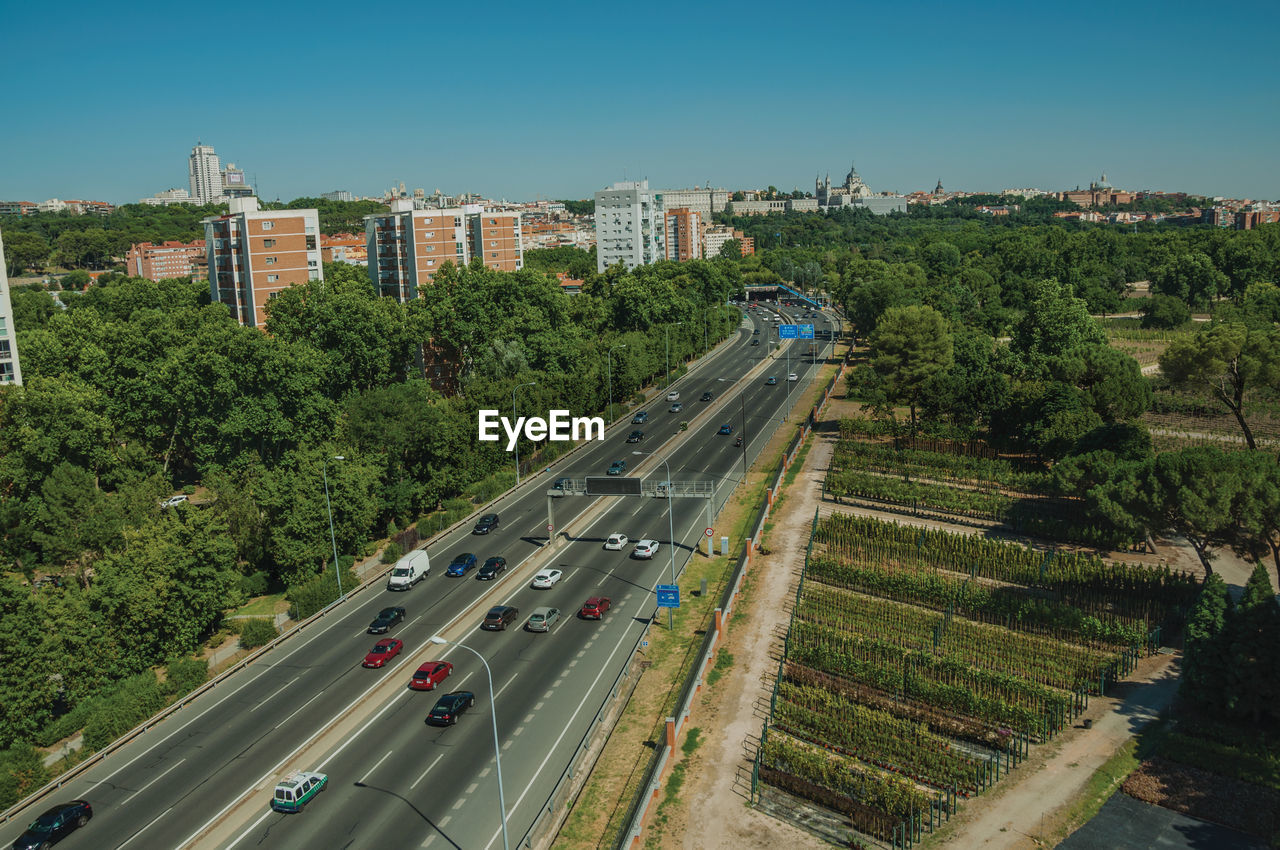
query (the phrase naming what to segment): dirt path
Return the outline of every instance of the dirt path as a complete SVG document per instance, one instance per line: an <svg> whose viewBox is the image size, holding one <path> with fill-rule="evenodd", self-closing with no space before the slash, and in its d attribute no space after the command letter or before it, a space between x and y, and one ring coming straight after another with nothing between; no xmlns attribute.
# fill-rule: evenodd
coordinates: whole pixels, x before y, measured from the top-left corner
<svg viewBox="0 0 1280 850"><path fill-rule="evenodd" d="M773 514L775 524L767 541L772 553L754 561L738 610L731 619L723 650L733 654L734 666L716 686L705 688L688 724L700 728L706 738L695 754L688 758L685 788L689 789L672 812L660 846L674 850L737 850L778 847L813 848L829 846L813 835L748 807L751 789L752 764L782 650L782 640L788 626L795 588L805 557L813 517L820 498L821 482L831 459L834 438L816 434L804 464Z"/></svg>
<svg viewBox="0 0 1280 850"><path fill-rule="evenodd" d="M994 850L1021 850L1048 846L1040 837L1056 823L1055 812L1083 791L1092 775L1130 738L1167 708L1176 693L1179 682L1176 657L1169 655L1158 655L1144 660L1130 678L1115 688L1113 696L1092 699L1088 710L1080 719L1093 719L1093 728L1085 731L1079 722L1051 744L1033 751L1033 758L991 792L967 803L934 846Z"/></svg>

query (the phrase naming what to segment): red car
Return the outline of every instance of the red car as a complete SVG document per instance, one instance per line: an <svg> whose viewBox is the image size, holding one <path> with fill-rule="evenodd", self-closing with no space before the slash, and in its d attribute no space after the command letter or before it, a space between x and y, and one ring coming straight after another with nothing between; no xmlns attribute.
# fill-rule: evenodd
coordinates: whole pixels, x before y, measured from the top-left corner
<svg viewBox="0 0 1280 850"><path fill-rule="evenodd" d="M440 661L428 661L420 666L413 675L409 687L415 690L432 690L452 673L453 667L451 663Z"/></svg>
<svg viewBox="0 0 1280 850"><path fill-rule="evenodd" d="M581 616L585 619L602 619L603 616L611 606L611 600L606 597L590 597L584 604L581 611Z"/></svg>
<svg viewBox="0 0 1280 850"><path fill-rule="evenodd" d="M402 641L395 639L385 639L378 642L364 658L363 666L367 668L380 668L401 652L403 645Z"/></svg>

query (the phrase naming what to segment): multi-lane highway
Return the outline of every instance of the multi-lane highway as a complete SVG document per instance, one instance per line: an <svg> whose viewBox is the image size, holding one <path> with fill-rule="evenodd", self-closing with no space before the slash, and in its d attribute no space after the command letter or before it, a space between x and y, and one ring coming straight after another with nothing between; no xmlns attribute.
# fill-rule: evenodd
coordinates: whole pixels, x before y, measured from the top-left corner
<svg viewBox="0 0 1280 850"><path fill-rule="evenodd" d="M395 689L362 726L333 742L314 764L295 765L328 773L331 786L298 817L268 812L269 786L246 822L221 841L221 847L501 847L488 681L483 667L471 653L427 642L492 586L488 582L444 576L450 557L462 551L504 556L512 568L538 552L546 536L546 489L556 477L602 474L612 461L622 459L648 477L664 480L665 469L631 453L637 450L667 457L666 443L687 419L691 432L668 457L674 481L702 480L714 483L718 508L742 473L742 449L716 431L723 422L745 436L750 458L762 448L811 374L807 359L792 353L790 368L801 380L787 382L785 355L775 355L776 366L746 380L721 413L700 419L702 391L714 393L713 405L770 350L750 345L752 316L734 341L673 386L682 391L683 412L673 414L662 400L651 403L642 443L624 443L632 427L622 424L496 504L502 523L491 535L472 536L468 525L430 546L431 575L407 593L368 589L202 698L70 782L62 791L0 829L0 841L11 842L26 821L55 799L87 798L95 805L93 822L64 841L65 847L170 848L187 846L344 710L387 676L406 685L419 662L438 657L454 663L454 673L436 693ZM536 605L555 606L564 613L549 633L467 631L463 641L484 655L492 669L509 831L513 844L531 827L654 609L653 588L669 571L667 499L570 497L554 500L560 528L594 505L600 515L559 548L549 565L565 571L563 579L550 590L536 590L510 574L499 579L500 601L520 608L522 622ZM388 635L404 641L406 651L382 670L362 669L360 661L375 639L364 630L380 607L405 605L408 616ZM705 524L700 500L673 500L678 566L687 560ZM423 720L440 693L458 688L476 692L477 704L452 728L427 727ZM605 536L615 531L660 539L662 547L652 562L601 549ZM583 621L575 615L587 597L611 596L614 606L602 621Z"/></svg>

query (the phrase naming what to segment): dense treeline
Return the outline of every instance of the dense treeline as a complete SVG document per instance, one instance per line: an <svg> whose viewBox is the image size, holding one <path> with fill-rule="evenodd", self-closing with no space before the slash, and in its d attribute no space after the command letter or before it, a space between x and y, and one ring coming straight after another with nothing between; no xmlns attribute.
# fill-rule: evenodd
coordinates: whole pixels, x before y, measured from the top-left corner
<svg viewBox="0 0 1280 850"><path fill-rule="evenodd" d="M512 389L519 384L523 414L565 407L578 416L607 407L607 351L611 350L613 395L625 399L663 371L668 328L673 367L736 329L740 316L723 304L736 285L734 264L721 261L658 265L599 277L585 294L569 298L543 273L445 267L426 297L406 305L375 297L364 269L328 263L325 281L289 289L270 301L267 333L236 325L223 306L209 303L207 283L182 279L158 282L107 275L84 293L62 293L65 311L37 288L12 291L25 384L0 388L0 550L10 569L0 580L0 745L35 740L50 721L116 682L194 650L219 625L223 612L269 584L297 588L332 569L322 473L328 473L337 545L344 557L366 552L366 542L406 526L511 462L503 445L476 441L477 408L510 409ZM445 399L420 377L418 351L428 341L458 364L460 393ZM159 501L185 485L195 494L192 504L162 511ZM61 577L61 586L25 587L46 574Z"/></svg>

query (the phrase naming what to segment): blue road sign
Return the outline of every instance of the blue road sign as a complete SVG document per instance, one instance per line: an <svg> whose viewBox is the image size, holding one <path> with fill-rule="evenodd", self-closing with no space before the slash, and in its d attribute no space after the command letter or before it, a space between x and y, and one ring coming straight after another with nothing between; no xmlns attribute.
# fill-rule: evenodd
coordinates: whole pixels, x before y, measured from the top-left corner
<svg viewBox="0 0 1280 850"><path fill-rule="evenodd" d="M656 590L658 607L675 608L680 607L680 594L678 585L657 585Z"/></svg>
<svg viewBox="0 0 1280 850"><path fill-rule="evenodd" d="M814 339L814 324L801 324L797 326L799 330L799 338L804 339Z"/></svg>
<svg viewBox="0 0 1280 850"><path fill-rule="evenodd" d="M780 324L778 327L779 339L798 339L800 326L795 324Z"/></svg>

